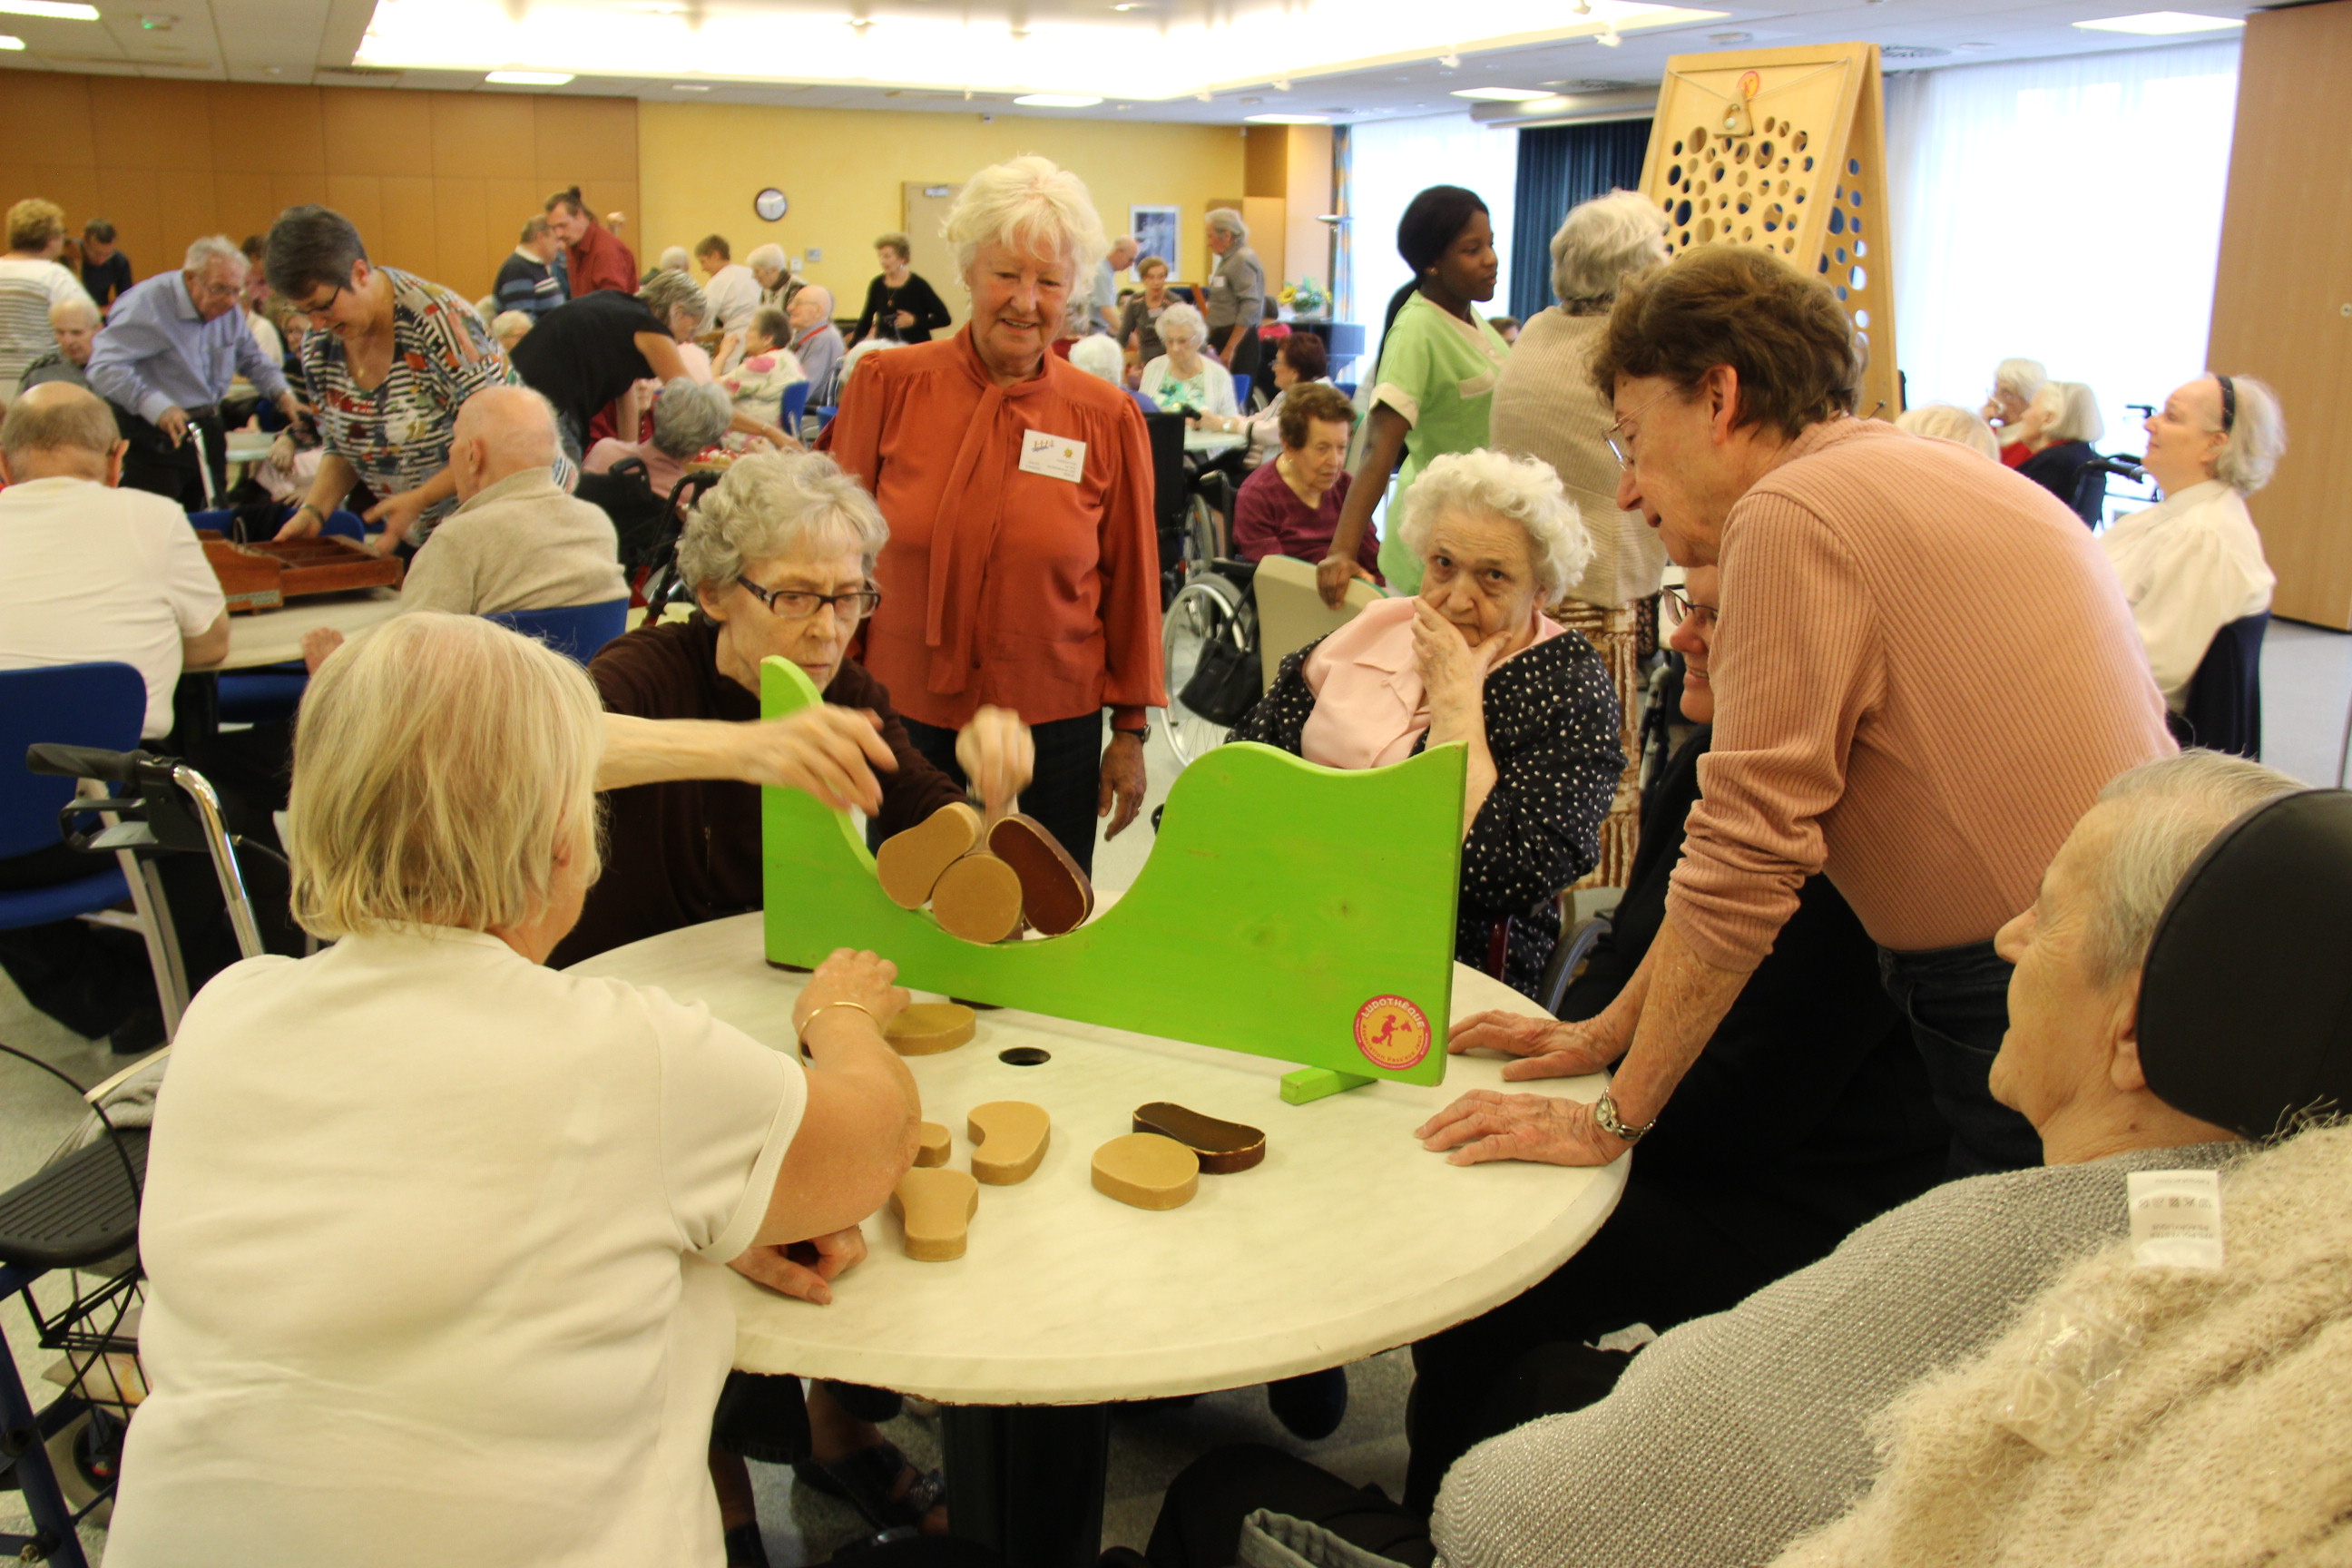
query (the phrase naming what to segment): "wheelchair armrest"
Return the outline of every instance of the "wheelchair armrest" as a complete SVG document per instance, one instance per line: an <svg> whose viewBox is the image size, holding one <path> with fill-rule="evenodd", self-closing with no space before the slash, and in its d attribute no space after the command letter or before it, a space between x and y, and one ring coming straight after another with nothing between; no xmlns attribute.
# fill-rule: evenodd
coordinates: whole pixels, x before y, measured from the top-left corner
<svg viewBox="0 0 2352 1568"><path fill-rule="evenodd" d="M1559 939L1538 984L1535 999L1547 1012L1556 1016L1566 992L1592 947L1613 929L1609 914L1596 914L1574 923Z"/></svg>
<svg viewBox="0 0 2352 1568"><path fill-rule="evenodd" d="M38 743L29 746L25 762L28 773L118 783L130 782L139 763L151 760L144 751L117 752L58 743Z"/></svg>

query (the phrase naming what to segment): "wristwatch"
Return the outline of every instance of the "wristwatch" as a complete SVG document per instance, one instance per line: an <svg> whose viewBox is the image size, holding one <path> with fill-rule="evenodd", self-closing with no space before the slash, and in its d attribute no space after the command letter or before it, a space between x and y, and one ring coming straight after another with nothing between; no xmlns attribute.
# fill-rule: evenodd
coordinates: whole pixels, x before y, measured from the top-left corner
<svg viewBox="0 0 2352 1568"><path fill-rule="evenodd" d="M1636 1126L1627 1124L1620 1117L1612 1092L1603 1091L1594 1105L1593 1115L1597 1125L1630 1146L1638 1143L1656 1124L1655 1117L1648 1123Z"/></svg>
<svg viewBox="0 0 2352 1568"><path fill-rule="evenodd" d="M1148 742L1150 733L1150 728L1148 721L1141 727L1134 729L1129 729L1114 727L1113 731L1115 735L1131 735L1140 743Z"/></svg>

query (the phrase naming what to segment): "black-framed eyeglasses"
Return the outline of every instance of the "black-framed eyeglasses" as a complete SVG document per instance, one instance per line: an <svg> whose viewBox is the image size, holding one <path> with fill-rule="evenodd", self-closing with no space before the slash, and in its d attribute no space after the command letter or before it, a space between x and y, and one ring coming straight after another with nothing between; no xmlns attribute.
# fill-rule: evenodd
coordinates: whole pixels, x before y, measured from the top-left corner
<svg viewBox="0 0 2352 1568"><path fill-rule="evenodd" d="M1719 614L1717 607L1694 602L1680 587L1666 585L1661 588L1661 598L1667 612L1671 625L1678 626L1685 620L1697 616L1702 626L1719 624Z"/></svg>
<svg viewBox="0 0 2352 1568"><path fill-rule="evenodd" d="M773 615L789 619L803 619L814 616L822 606L834 605L836 616L853 625L873 614L882 599L880 592L871 587L834 595L824 595L800 590L769 590L739 574L736 583L761 601Z"/></svg>
<svg viewBox="0 0 2352 1568"><path fill-rule="evenodd" d="M325 313L331 310L346 286L339 284L331 286L330 294L324 302L292 307L292 313L301 316L315 327Z"/></svg>
<svg viewBox="0 0 2352 1568"><path fill-rule="evenodd" d="M1604 434L1604 439L1622 469L1633 468L1632 434L1624 429L1626 422L1641 415L1666 395L1667 392L1663 392L1637 408L1616 419Z"/></svg>

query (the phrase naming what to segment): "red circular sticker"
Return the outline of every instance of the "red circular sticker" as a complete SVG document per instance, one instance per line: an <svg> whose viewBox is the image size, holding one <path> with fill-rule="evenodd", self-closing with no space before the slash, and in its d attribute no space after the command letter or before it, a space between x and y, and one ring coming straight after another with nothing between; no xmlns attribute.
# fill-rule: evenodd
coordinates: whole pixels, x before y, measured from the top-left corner
<svg viewBox="0 0 2352 1568"><path fill-rule="evenodd" d="M1432 1044L1432 1032L1424 1013L1412 1001L1395 995L1378 995L1364 1003L1356 1015L1353 1026L1355 1042L1362 1055L1375 1066L1388 1070L1402 1070L1415 1066L1427 1055Z"/></svg>

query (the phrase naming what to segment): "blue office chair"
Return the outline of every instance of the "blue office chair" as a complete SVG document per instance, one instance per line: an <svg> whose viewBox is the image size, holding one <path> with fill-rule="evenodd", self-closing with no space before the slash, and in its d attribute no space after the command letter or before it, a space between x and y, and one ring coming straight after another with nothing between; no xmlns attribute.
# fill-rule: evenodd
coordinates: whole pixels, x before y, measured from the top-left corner
<svg viewBox="0 0 2352 1568"><path fill-rule="evenodd" d="M787 388L782 398L782 426L788 433L798 436L800 422L806 408L811 389L811 384L804 380L793 384Z"/></svg>
<svg viewBox="0 0 2352 1568"><path fill-rule="evenodd" d="M592 605L531 611L510 611L489 615L486 618L525 636L536 637L580 665L586 665L603 647L625 634L628 603L626 597Z"/></svg>

